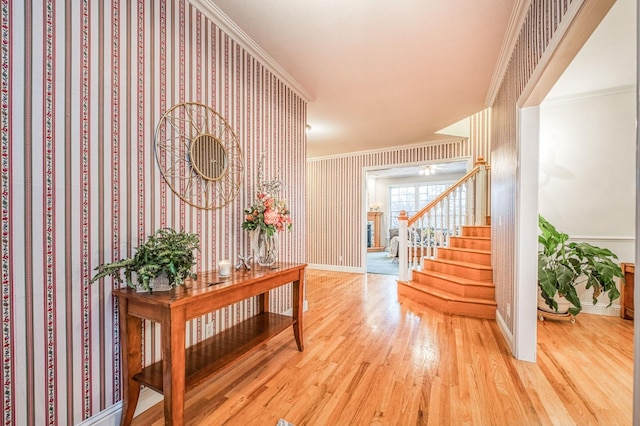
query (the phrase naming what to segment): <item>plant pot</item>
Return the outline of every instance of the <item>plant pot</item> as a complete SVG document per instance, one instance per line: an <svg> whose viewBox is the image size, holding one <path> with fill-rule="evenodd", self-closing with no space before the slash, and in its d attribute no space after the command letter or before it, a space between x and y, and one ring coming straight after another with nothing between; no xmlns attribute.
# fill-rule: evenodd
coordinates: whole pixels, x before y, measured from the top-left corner
<svg viewBox="0 0 640 426"><path fill-rule="evenodd" d="M566 314L573 305L563 297L556 293L554 299L558 305L558 310L556 311L549 307L546 303L544 298L538 293L538 309L545 312L561 314Z"/></svg>
<svg viewBox="0 0 640 426"><path fill-rule="evenodd" d="M150 280L150 288L154 291L168 291L172 289L172 284L171 286L170 279L165 271L158 276Z"/></svg>
<svg viewBox="0 0 640 426"><path fill-rule="evenodd" d="M169 291L173 288L171 284L168 276L165 271L158 276L154 278L150 279L149 284L150 291L153 292ZM143 287L137 283L137 275L134 271L132 274L132 280L136 285L136 292L147 292L147 290Z"/></svg>

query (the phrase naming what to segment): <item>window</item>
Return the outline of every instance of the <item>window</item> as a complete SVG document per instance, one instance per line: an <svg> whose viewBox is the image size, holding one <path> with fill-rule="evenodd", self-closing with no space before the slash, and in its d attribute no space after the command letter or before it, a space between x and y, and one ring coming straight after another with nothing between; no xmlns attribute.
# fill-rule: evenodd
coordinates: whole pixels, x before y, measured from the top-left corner
<svg viewBox="0 0 640 426"><path fill-rule="evenodd" d="M401 210L405 210L408 216L412 216L434 199L447 188L451 184L445 183L440 183L436 184L416 184L404 186L393 186L389 188L390 194L390 217L391 221L390 228L398 227L397 217L399 216Z"/></svg>
<svg viewBox="0 0 640 426"><path fill-rule="evenodd" d="M436 198L450 186L451 182L444 183L422 184L416 184L401 186L393 186L389 188L390 202L390 228L398 228L398 223L397 219L401 210L405 210L409 217L415 215L418 211ZM464 211L466 202L466 198L463 187L462 192L459 197L454 197L454 203L450 204L449 208L451 212L459 209Z"/></svg>

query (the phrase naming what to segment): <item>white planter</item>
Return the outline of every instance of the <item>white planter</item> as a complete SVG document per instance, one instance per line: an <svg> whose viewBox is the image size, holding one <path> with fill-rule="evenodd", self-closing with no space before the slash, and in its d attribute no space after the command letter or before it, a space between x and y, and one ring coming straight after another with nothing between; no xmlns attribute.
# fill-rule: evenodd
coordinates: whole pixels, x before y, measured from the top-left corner
<svg viewBox="0 0 640 426"><path fill-rule="evenodd" d="M159 291L168 291L172 289L172 287L168 275L165 273L163 273L157 277L153 278L149 281L149 286L152 292ZM136 292L146 292L148 291L137 283L137 276L134 271L132 274L132 280L136 285Z"/></svg>
<svg viewBox="0 0 640 426"><path fill-rule="evenodd" d="M150 288L154 291L168 291L172 289L172 287L168 276L166 272L165 272L150 280Z"/></svg>
<svg viewBox="0 0 640 426"><path fill-rule="evenodd" d="M558 303L558 308L557 312L555 311L547 305L543 297L538 292L538 309L542 311L553 313L562 314L566 314L573 305L563 297L556 293L554 300Z"/></svg>

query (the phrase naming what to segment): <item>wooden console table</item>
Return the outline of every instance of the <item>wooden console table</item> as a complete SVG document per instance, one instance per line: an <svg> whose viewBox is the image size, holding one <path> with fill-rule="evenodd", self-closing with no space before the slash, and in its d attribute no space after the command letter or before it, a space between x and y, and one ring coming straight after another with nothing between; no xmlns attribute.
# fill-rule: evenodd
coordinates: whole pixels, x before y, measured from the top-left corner
<svg viewBox="0 0 640 426"><path fill-rule="evenodd" d="M123 408L121 425L127 425L131 423L142 384L164 395L164 416L166 425L183 425L184 394L229 364L267 340L292 326L295 339L299 350L303 351L303 309L305 264L292 264L278 263L275 269L256 266L250 271L243 270L232 272L231 277L224 279L219 277L215 271L200 273L196 281L191 281L168 292L138 293L129 288L114 290L113 294L119 298L122 365L124 378L123 389ZM259 296L260 313L214 336L185 349L185 324L189 320L254 296ZM162 360L144 368L141 360L142 326L141 318L155 321L161 325ZM269 290L293 282L292 295L293 317L285 316L269 312Z"/></svg>

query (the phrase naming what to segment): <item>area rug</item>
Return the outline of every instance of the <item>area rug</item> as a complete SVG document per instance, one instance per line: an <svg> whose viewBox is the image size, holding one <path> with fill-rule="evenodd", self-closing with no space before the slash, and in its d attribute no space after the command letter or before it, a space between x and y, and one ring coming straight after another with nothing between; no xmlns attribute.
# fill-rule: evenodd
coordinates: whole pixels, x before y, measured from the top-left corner
<svg viewBox="0 0 640 426"><path fill-rule="evenodd" d="M384 252L371 252L367 253L367 273L379 274L392 275L398 275L399 271L397 259L391 258L388 257L388 252L382 251Z"/></svg>

